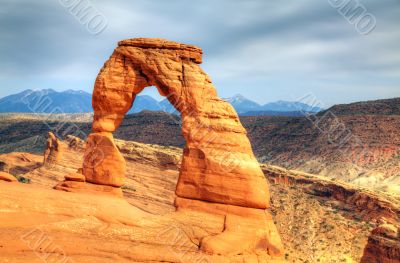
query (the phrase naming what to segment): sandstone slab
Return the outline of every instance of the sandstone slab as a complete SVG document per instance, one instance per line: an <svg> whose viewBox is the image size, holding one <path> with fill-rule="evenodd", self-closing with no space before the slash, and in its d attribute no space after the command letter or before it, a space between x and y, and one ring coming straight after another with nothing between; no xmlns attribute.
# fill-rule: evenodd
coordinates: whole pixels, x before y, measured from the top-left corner
<svg viewBox="0 0 400 263"><path fill-rule="evenodd" d="M89 193L97 195L108 195L112 196L121 197L123 196L121 188L104 185L100 185L75 181L65 181L58 184L54 187L54 189L59 190L66 191L64 192L85 193Z"/></svg>
<svg viewBox="0 0 400 263"><path fill-rule="evenodd" d="M18 182L17 178L14 176L8 173L4 172L0 172L0 181L13 182Z"/></svg>
<svg viewBox="0 0 400 263"><path fill-rule="evenodd" d="M86 178L82 175L84 174L78 173L71 173L65 176L65 178L66 181L72 181L81 182L85 182L86 180Z"/></svg>

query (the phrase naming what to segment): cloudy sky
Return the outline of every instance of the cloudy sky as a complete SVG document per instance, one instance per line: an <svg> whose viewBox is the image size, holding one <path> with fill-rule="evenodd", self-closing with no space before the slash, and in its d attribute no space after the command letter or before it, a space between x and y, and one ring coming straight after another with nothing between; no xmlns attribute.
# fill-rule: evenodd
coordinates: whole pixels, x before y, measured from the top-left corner
<svg viewBox="0 0 400 263"><path fill-rule="evenodd" d="M0 97L28 89L80 89L91 92L98 71L109 56L119 40L137 37L159 37L200 46L205 52L203 68L211 77L221 97L228 97L239 93L260 103L281 100L294 100L312 92L325 106L339 103L400 96L400 0L351 0L364 8L368 18L376 19L376 27L368 34L360 34L360 27L364 24L351 23L331 4L345 0L201 0L197 1L177 0L91 0L91 5L107 19L107 26L100 34L92 35L85 24L80 23L65 5L79 0L1 0L0 5ZM148 94L153 94L154 90L149 89Z"/></svg>

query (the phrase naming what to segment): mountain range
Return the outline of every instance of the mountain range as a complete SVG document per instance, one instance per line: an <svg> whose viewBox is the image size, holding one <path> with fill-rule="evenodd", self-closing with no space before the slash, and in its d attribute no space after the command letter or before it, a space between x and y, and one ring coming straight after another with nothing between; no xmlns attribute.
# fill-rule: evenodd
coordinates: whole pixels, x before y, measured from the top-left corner
<svg viewBox="0 0 400 263"><path fill-rule="evenodd" d="M5 97L0 100L0 113L85 113L93 111L91 102L93 98L91 94L83 91L69 90L60 92L50 89L38 90L34 91L29 89L19 93ZM313 107L300 102L279 101L269 103L262 105L250 100L239 94L224 100L231 103L240 116L302 116L305 114L314 114L319 112L323 109L317 107ZM128 113L137 113L145 110L154 111L164 111L170 113L176 113L175 109L166 99L159 101L148 95L139 95L136 98L132 108Z"/></svg>
<svg viewBox="0 0 400 263"><path fill-rule="evenodd" d="M90 112L92 111L91 102L92 97L91 94L81 91L68 90L63 92L57 92L51 89L45 89L36 91L28 90L12 95L0 99L0 112L36 113L71 113Z"/></svg>
<svg viewBox="0 0 400 263"><path fill-rule="evenodd" d="M275 116L280 114L277 114L281 112L287 113L282 115L283 116L296 116L301 112L306 113L316 113L322 111L323 109L318 107L314 107L300 102L282 101L282 100L275 102L268 103L264 105L261 105L251 100L250 100L239 94L238 94L230 98L226 98L225 100L232 104L232 105L240 115L250 116L249 115L250 112L256 115L270 115ZM288 113L293 113L289 115Z"/></svg>

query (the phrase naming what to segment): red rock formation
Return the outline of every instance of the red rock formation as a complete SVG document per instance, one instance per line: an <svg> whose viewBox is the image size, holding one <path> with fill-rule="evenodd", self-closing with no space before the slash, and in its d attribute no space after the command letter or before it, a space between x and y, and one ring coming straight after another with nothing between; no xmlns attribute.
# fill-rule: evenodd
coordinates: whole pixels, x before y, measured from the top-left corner
<svg viewBox="0 0 400 263"><path fill-rule="evenodd" d="M365 249L363 258L360 263L400 263L400 233L399 228L395 226L390 224L382 224L377 228L373 230L368 240L368 243Z"/></svg>
<svg viewBox="0 0 400 263"><path fill-rule="evenodd" d="M88 183L85 183L81 181L77 181L75 178L71 179L70 175L69 175L65 177L65 181L58 184L54 187L54 189L68 192L81 193L89 193L105 195L109 195L114 196L121 197L123 196L121 188L114 187L105 185L100 185Z"/></svg>
<svg viewBox="0 0 400 263"><path fill-rule="evenodd" d="M8 173L4 172L0 172L0 181L13 182L17 182L18 180L12 175Z"/></svg>
<svg viewBox="0 0 400 263"><path fill-rule="evenodd" d="M275 166L267 165L262 165L262 168L266 176L276 184L288 186L303 185L307 185L307 193L316 196L327 197L339 201L345 205L351 206L353 212L357 212L365 221L377 221L383 218L390 223L395 223L400 221L400 203L395 198L368 190L357 187L353 185L338 181L333 181L328 178L293 170L289 170Z"/></svg>
<svg viewBox="0 0 400 263"><path fill-rule="evenodd" d="M106 139L104 133L112 133L119 127L125 115L131 107L136 95L148 86L156 86L161 94L167 96L168 100L181 112L183 123L182 131L187 143L185 149L180 177L176 192L178 196L185 198L203 200L212 202L258 208L267 208L269 199L267 184L263 174L253 154L250 143L236 113L231 105L218 97L209 77L204 73L198 65L201 61L202 51L196 47L158 39L132 39L120 42L110 59L106 63L97 78L93 96L93 106L95 111L93 129L96 135L92 135L89 139L89 145L101 137ZM110 178L120 183L123 179L123 174L121 170L101 163L109 172L106 176L86 167L94 165L86 161L83 169L88 182L116 186L120 184L110 183ZM88 146L87 159L97 159L92 157L93 147ZM110 144L104 153L114 148ZM111 158L118 159L114 154Z"/></svg>
<svg viewBox="0 0 400 263"><path fill-rule="evenodd" d="M125 161L115 144L112 134L108 132L99 132L89 135L88 142L84 158L83 174L85 175L87 182L102 185L118 187L122 186L125 178Z"/></svg>
<svg viewBox="0 0 400 263"><path fill-rule="evenodd" d="M60 158L60 156L62 153L62 147L57 138L52 132L48 132L47 146L45 152L44 151L44 156L43 165L45 165L48 163L57 163Z"/></svg>
<svg viewBox="0 0 400 263"><path fill-rule="evenodd" d="M85 182L85 178L82 174L78 173L72 173L65 176L65 178L66 181Z"/></svg>
<svg viewBox="0 0 400 263"><path fill-rule="evenodd" d="M281 241L270 216L263 210L269 207L269 195L267 182L254 155L245 130L240 122L237 114L231 105L218 97L209 77L202 70L199 65L202 61L202 50L196 47L158 39L130 39L121 41L110 58L101 70L96 80L93 96L94 119L93 132L88 138L83 167L83 173L88 183L111 187L119 187L123 185L125 170L125 162L114 142L112 134L120 125L133 103L137 94L149 86L156 86L161 95L166 96L171 103L182 115L182 132L186 142L176 193L178 197L176 204L179 209L195 209L208 211L212 207L211 212L226 215L225 230L222 234L204 239L201 245L203 251L216 254L239 253L260 250L266 251L271 255L281 255L282 251ZM82 182L65 182L69 184L82 184Z"/></svg>

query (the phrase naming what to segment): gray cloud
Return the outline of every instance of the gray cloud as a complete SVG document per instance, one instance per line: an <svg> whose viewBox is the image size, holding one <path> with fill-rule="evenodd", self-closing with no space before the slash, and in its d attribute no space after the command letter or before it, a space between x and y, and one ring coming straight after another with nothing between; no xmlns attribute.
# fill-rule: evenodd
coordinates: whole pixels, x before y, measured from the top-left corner
<svg viewBox="0 0 400 263"><path fill-rule="evenodd" d="M0 97L28 88L83 89L90 91L98 71L104 62L110 55L118 40L134 37L159 37L199 45L205 50L204 68L212 77L221 96L230 96L239 93L263 103L278 99L291 99L311 91L328 104L386 97L400 96L400 55L399 49L400 33L397 29L400 21L400 3L396 0L365 0L361 2L377 19L377 26L373 32L365 36L358 34L353 25L349 24L327 1L307 0L290 0L283 2L259 0L209 0L197 1L169 0L118 0L114 1L92 0L92 4L108 18L108 27L98 36L91 35L58 1L4 0L0 3Z"/></svg>

